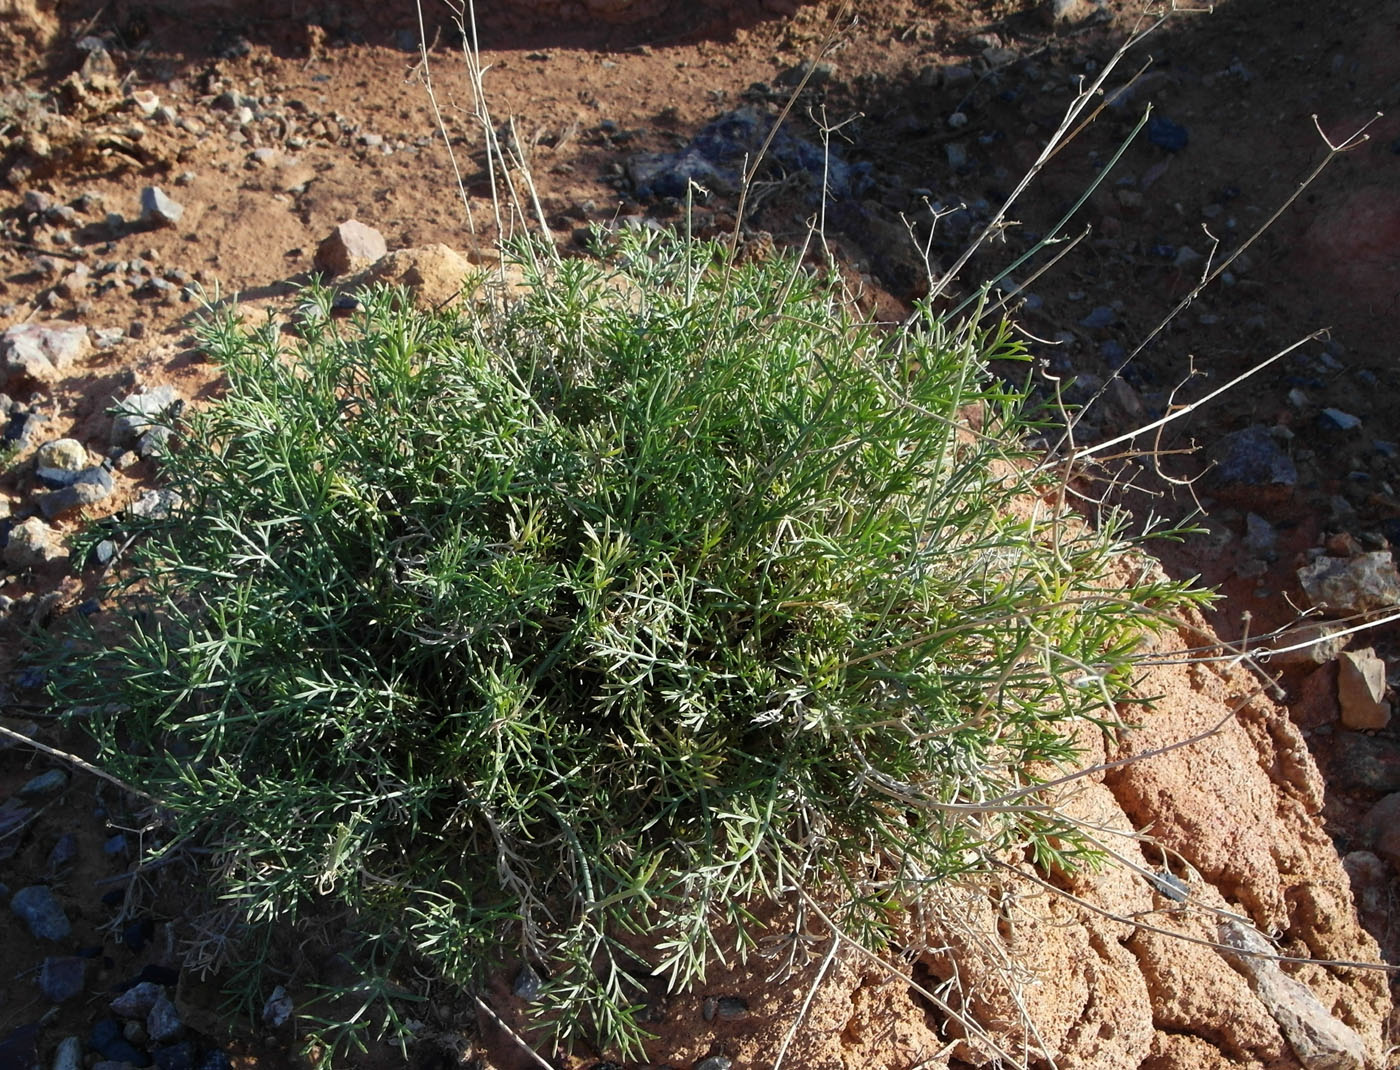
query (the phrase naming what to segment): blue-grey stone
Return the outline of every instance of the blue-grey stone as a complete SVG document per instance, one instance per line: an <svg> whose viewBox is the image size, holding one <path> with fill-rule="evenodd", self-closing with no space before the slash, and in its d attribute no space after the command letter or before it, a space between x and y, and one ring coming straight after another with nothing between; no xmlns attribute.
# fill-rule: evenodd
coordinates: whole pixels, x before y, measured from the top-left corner
<svg viewBox="0 0 1400 1070"><path fill-rule="evenodd" d="M140 191L141 211L141 219L144 224L155 226L166 226L178 223L183 214L184 207L166 195L158 186L147 186Z"/></svg>
<svg viewBox="0 0 1400 1070"><path fill-rule="evenodd" d="M1328 407L1321 410L1320 421L1324 427L1330 430L1350 431L1360 427L1362 422L1358 417L1339 409Z"/></svg>
<svg viewBox="0 0 1400 1070"><path fill-rule="evenodd" d="M56 871L71 863L77 857L77 838L71 833L62 835L54 845L49 855L48 863L50 871Z"/></svg>
<svg viewBox="0 0 1400 1070"><path fill-rule="evenodd" d="M1223 437L1214 450L1218 462L1215 477L1219 482L1266 486L1270 485L1293 486L1297 480L1297 472L1293 461L1274 439L1266 427L1256 424Z"/></svg>
<svg viewBox="0 0 1400 1070"><path fill-rule="evenodd" d="M1185 126L1159 115L1154 115L1148 120L1147 135L1150 142L1158 147L1170 152L1178 152L1188 146L1189 134Z"/></svg>
<svg viewBox="0 0 1400 1070"><path fill-rule="evenodd" d="M1107 328L1117 321L1119 315L1111 306L1097 306L1078 322L1080 326L1091 329Z"/></svg>
<svg viewBox="0 0 1400 1070"><path fill-rule="evenodd" d="M62 941L71 934L71 924L51 889L43 885L31 885L16 892L10 903L11 910L24 921L35 938L53 941Z"/></svg>
<svg viewBox="0 0 1400 1070"><path fill-rule="evenodd" d="M105 840L103 846L103 853L110 857L118 857L126 854L129 847L128 839L125 834L117 833Z"/></svg>
<svg viewBox="0 0 1400 1070"><path fill-rule="evenodd" d="M20 789L18 793L21 798L34 798L54 793L62 789L67 784L68 778L64 771L57 769L53 769L29 779Z"/></svg>
<svg viewBox="0 0 1400 1070"><path fill-rule="evenodd" d="M154 1053L156 1070L194 1070L196 1053L193 1044L189 1041L183 1041L179 1043L155 1049Z"/></svg>
<svg viewBox="0 0 1400 1070"><path fill-rule="evenodd" d="M62 1003L82 993L86 983L88 960L75 956L45 957L39 975L39 987L44 996L53 1003Z"/></svg>
<svg viewBox="0 0 1400 1070"><path fill-rule="evenodd" d="M163 987L153 982L145 981L132 986L111 1001L110 1008L114 1013L122 1017L131 1019L146 1018L164 993Z"/></svg>
<svg viewBox="0 0 1400 1070"><path fill-rule="evenodd" d="M146 1018L146 1031L152 1042L164 1043L176 1040L183 1033L184 1025L174 1005L163 991L150 1010Z"/></svg>
<svg viewBox="0 0 1400 1070"><path fill-rule="evenodd" d="M67 1036L60 1042L56 1051L51 1065L53 1070L83 1070L83 1046L81 1040L75 1036Z"/></svg>
<svg viewBox="0 0 1400 1070"><path fill-rule="evenodd" d="M96 1022L89 1034L88 1045L106 1060L118 1063L126 1063L136 1067L148 1067L151 1063L150 1056L127 1041L123 1035L122 1026L115 1019L103 1018Z"/></svg>

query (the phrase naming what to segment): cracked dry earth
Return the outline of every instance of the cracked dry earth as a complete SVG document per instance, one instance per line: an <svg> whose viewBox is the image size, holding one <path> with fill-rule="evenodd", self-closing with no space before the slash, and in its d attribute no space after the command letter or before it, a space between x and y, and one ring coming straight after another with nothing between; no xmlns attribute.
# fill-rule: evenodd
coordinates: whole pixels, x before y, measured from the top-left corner
<svg viewBox="0 0 1400 1070"><path fill-rule="evenodd" d="M969 264L967 279L1000 270L1061 216L1108 160L1150 100L1163 121L1139 136L1074 219L1094 229L1059 267L1027 283L1016 308L1045 377L1121 382L1079 425L1089 442L1201 395L1300 336L1333 328L1168 434L1170 476L1204 475L1189 494L1145 472L1127 504L1179 517L1201 500L1208 532L1146 564L1222 586L1229 599L1156 641L1163 658L1138 685L1156 703L1120 738L1085 737L1085 764L1109 767L1066 787L1063 806L1100 830L1122 858L1100 874L1043 873L1018 857L929 916L900 976L854 952L813 960L778 984L763 956L654 1004L652 1065L713 1070L771 1066L782 1049L789 1068L1036 1066L1186 1070L1389 1066L1395 1023L1388 963L1398 962L1394 902L1400 751L1386 698L1396 654L1393 628L1281 665L1279 691L1230 659L1178 665L1171 651L1221 652L1220 642L1288 624L1309 598L1296 571L1321 556L1348 567L1400 539L1393 327L1400 304L1400 127L1387 115L1131 365L1124 359L1211 262L1238 249L1324 155L1309 116L1339 140L1379 110L1400 110L1398 13L1381 0L1320 10L1308 2L1235 0L1168 21L1125 64L1154 63L1052 166L1013 213L1019 225ZM137 427L112 421L114 402L206 404L220 388L190 336L194 287L237 294L250 316L286 312L324 237L349 218L378 230L390 251L447 246L416 257L419 292L452 294L463 257L482 261L496 236L480 136L447 8L424 6L448 157L417 66L418 17L409 4L0 0L0 329L73 328L71 358L6 356L7 429L3 725L81 751L47 716L25 636L58 612L95 612L101 562L69 549L83 524L106 519L115 546L124 510L150 503L155 474ZM872 316L895 321L921 293L925 272L903 218L944 267L1040 150L1080 79L1098 72L1137 19L1128 4L1033 4L1019 0L873 0L855 5L792 112L793 136L816 145L815 120L845 124L835 142L850 184L826 207L829 242ZM293 1060L290 1027L221 1010L216 988L185 967L201 935L185 908L207 879L190 859L133 880L140 852L158 837L134 802L97 780L17 745L0 753L0 1034L0 1066L277 1066ZM706 124L739 111L774 117L832 27L836 3L513 2L481 13L490 105L528 156L554 234L628 218L677 221L681 207L652 188L655 160L685 149ZM506 962L483 999L492 1012L426 987L416 1065L540 1066L510 1035L530 1036L531 1013ZM761 178L741 231L753 250L801 242L814 206L799 146ZM291 997L335 976L349 933L326 927L287 967ZM12 908L18 891L46 887L71 929L43 939ZM727 232L737 205L722 176L695 216L702 232ZM110 1008L141 981L180 1022ZM69 472L101 471L79 501L40 470L59 462ZM352 1065L395 1066L399 1054L375 1045ZM929 233L927 204L967 205ZM1396 601L1382 560L1380 593L1360 610ZM548 1065L609 1065L545 1051ZM472 208L470 222L456 196L453 157ZM1341 680L1368 680L1364 710ZM786 1038L810 992L803 1026Z"/></svg>

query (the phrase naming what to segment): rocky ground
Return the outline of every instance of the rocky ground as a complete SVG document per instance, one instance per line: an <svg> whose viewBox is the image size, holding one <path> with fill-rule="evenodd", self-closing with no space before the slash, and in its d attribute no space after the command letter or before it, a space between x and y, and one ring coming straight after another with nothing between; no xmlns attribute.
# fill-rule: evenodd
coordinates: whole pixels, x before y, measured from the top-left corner
<svg viewBox="0 0 1400 1070"><path fill-rule="evenodd" d="M250 316L286 311L295 287L319 267L348 275L369 266L444 299L466 263L487 261L498 231L474 100L445 8L425 7L431 66L422 65L415 12L350 4L0 2L0 159L0 405L4 410L3 725L65 750L82 746L52 726L28 637L60 612L101 613L100 580L122 551L122 516L162 506L153 459L163 444L151 418L217 396L220 382L190 334L201 294L236 295ZM1057 156L947 293L950 305L1051 234L1085 235L1052 270L1034 274L1062 245L1037 254L1002 284L1035 356L1041 397L1090 401L1076 438L1091 445L1198 398L1298 339L1330 329L1147 444L1160 455L1084 472L1086 495L1110 478L1137 484L1114 499L1174 518L1204 505L1206 534L1161 551L1162 568L1221 586L1229 599L1176 638L1206 648L1292 624L1300 608L1321 606L1329 619L1375 613L1400 599L1389 551L1400 533L1394 322L1400 311L1400 12L1382 0L1320 10L1303 1L1230 0L1210 12L1179 13L1135 48L1106 82L1103 111ZM804 86L746 205L741 236L753 253L804 242L815 219L835 260L873 317L898 321L1006 199L1083 83L1096 77L1140 19L1128 4L873 0L840 17L837 3L667 5L501 5L481 27L493 128L529 165L548 227L570 249L588 226L652 219L681 224L687 178L707 187L688 223L706 236L733 228L741 167L797 87ZM1157 878L1062 887L1107 912L1147 919L1137 929L1039 894L1029 868L999 886L1008 945L1032 976L1029 1017L1062 1067L1308 1066L1260 988L1222 956L1157 930L1217 940L1216 910L1239 910L1294 958L1400 963L1394 896L1400 856L1400 727L1389 718L1400 653L1393 625L1267 664L1284 688L1275 703L1242 668L1163 667L1143 687L1168 698L1114 759L1193 735L1238 706L1225 731L1200 745L1098 777L1075 802L1112 829L1147 829L1167 851L1133 857ZM199 858L179 854L152 871L137 864L162 834L141 802L59 760L13 745L0 753L0 1065L207 1067L282 1059L292 998L262 992L243 1031L187 966L218 942L180 910ZM789 1066L983 1065L993 1056L903 983L849 960L827 977ZM739 971L660 1007L658 1058L689 1066L767 1066L816 966L779 990ZM1384 972L1292 964L1294 978L1383 1065L1394 1037ZM519 1052L493 1017L435 993L416 1058L451 1066L462 1050L504 1065ZM1246 244L1328 153L1380 111L1366 142L1338 157L1256 242ZM912 964L931 988L983 954L943 933L948 952ZM528 1030L529 1011L506 977L487 999L511 1030ZM1070 221L1059 224L1151 105L1154 115ZM287 979L289 990L335 972L334 938ZM1160 332L1165 315L1233 252L1228 268ZM1016 1018L1004 992L973 1006L984 1020ZM355 1065L398 1058L376 1050Z"/></svg>

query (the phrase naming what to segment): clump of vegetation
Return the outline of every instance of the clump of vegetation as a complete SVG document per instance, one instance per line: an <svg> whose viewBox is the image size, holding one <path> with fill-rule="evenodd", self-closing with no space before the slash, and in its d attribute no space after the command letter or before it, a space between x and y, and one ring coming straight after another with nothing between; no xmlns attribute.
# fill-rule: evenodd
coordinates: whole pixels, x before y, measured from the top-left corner
<svg viewBox="0 0 1400 1070"><path fill-rule="evenodd" d="M245 328L226 311L211 315L202 344L228 370L227 396L190 417L165 467L179 506L135 531L117 639L91 644L59 688L65 701L102 702L92 721L107 768L161 800L176 831L215 848L227 898L249 923L279 922L329 900L343 903L451 981L472 985L484 964L522 955L547 975L540 998L558 1035L636 1051L645 1035L635 1009L646 974L682 987L754 939L760 905L808 896L852 938L879 946L906 905L1021 848L1041 864L1073 865L1087 845L1029 788L1074 758L1073 733L1087 722L1112 725L1140 631L1195 593L1165 581L1114 591L1100 581L1127 544L1112 520L1098 531L1060 523L1025 460L1023 396L989 374L989 363L1023 356L1005 330L925 321L893 335L859 321L833 285L782 259L739 266L725 249L639 229L619 235L598 260L556 261L522 248L529 292L493 311L422 313L393 291L369 291L351 321L333 319L329 294L312 290L302 340L288 349L274 324Z"/></svg>

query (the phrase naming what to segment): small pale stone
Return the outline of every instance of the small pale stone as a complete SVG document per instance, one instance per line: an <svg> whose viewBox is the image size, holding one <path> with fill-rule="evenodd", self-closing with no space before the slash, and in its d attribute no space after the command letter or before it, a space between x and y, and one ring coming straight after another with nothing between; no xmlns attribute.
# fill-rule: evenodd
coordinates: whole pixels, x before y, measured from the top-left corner
<svg viewBox="0 0 1400 1070"><path fill-rule="evenodd" d="M1390 551L1375 551L1348 558L1321 556L1297 572L1300 584L1315 607L1331 611L1350 613L1382 608L1400 603L1400 580Z"/></svg>
<svg viewBox="0 0 1400 1070"><path fill-rule="evenodd" d="M1391 707L1384 699L1386 687L1386 664L1370 647L1362 650L1345 652L1339 658L1338 691L1342 723L1348 728L1360 731L1384 729L1390 721Z"/></svg>
<svg viewBox="0 0 1400 1070"><path fill-rule="evenodd" d="M158 186L148 186L141 189L141 219L143 223L153 226L172 226L179 222L184 212L184 206L167 196Z"/></svg>
<svg viewBox="0 0 1400 1070"><path fill-rule="evenodd" d="M314 260L314 267L331 275L349 274L368 268L387 253L387 245L383 236L378 230L352 219L338 225L319 245Z"/></svg>
<svg viewBox="0 0 1400 1070"><path fill-rule="evenodd" d="M1221 944L1249 954L1222 953L1237 970L1244 975L1255 995L1275 1020L1301 1064L1308 1070L1362 1070L1369 1064L1365 1043L1353 1029L1331 1015L1311 989L1294 977L1284 973L1273 957L1277 952L1261 934L1239 921L1231 919L1220 923L1219 937Z"/></svg>
<svg viewBox="0 0 1400 1070"><path fill-rule="evenodd" d="M60 559L66 555L59 542L58 534L38 517L29 517L12 528L3 552L4 561L13 568L24 571L45 565Z"/></svg>
<svg viewBox="0 0 1400 1070"><path fill-rule="evenodd" d="M67 1036L59 1044L52 1063L52 1070L82 1070L83 1064L83 1049L81 1040L75 1036Z"/></svg>
<svg viewBox="0 0 1400 1070"><path fill-rule="evenodd" d="M80 473L89 466L87 450L80 441L70 438L49 441L40 447L35 457L36 475L39 481L49 486L66 486L75 481Z"/></svg>
<svg viewBox="0 0 1400 1070"><path fill-rule="evenodd" d="M0 359L8 375L27 378L40 383L50 382L74 362L86 355L90 348L87 329L80 326L50 326L39 324L23 324L7 328L0 336Z"/></svg>

